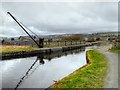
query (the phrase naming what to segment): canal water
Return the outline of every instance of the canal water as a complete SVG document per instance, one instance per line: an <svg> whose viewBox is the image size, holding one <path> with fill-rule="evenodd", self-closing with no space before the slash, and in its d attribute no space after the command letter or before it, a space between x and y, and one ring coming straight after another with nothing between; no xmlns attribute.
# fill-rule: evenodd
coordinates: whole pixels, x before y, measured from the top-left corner
<svg viewBox="0 0 120 90"><path fill-rule="evenodd" d="M81 67L86 64L86 51L91 48L80 48L82 49L72 50L74 51L60 52L44 56L36 56L32 57L22 58L7 60L0 61L0 73L2 73L2 77L0 79L2 78L2 88L47 88L53 84L56 82L54 81L58 81L64 77L68 75L77 69Z"/></svg>

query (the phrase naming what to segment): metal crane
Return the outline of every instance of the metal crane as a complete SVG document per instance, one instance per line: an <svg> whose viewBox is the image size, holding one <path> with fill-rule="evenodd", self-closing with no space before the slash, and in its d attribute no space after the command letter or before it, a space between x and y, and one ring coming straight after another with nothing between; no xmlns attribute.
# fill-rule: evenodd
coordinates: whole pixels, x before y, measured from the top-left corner
<svg viewBox="0 0 120 90"><path fill-rule="evenodd" d="M42 38L40 38L34 33L24 25L19 21L9 12L6 13L8 14L12 17L13 21L14 19L16 23L21 27L24 32L28 34L28 35L36 44L39 48L43 48L44 44L43 41L45 40ZM32 37L24 27L25 27L29 30L34 34L35 34L35 37L36 35L39 39L39 43Z"/></svg>

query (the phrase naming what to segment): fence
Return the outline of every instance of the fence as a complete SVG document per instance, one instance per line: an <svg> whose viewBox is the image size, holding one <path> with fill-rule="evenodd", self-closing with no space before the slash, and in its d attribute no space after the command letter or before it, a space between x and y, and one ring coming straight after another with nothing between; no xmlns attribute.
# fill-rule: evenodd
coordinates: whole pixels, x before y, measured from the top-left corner
<svg viewBox="0 0 120 90"><path fill-rule="evenodd" d="M48 41L44 42L44 47L51 47L64 46L77 45L79 45L84 43L86 42L76 41L55 41L47 42Z"/></svg>
<svg viewBox="0 0 120 90"><path fill-rule="evenodd" d="M77 45L83 44L86 42L82 41L44 41L44 47L53 47L64 46ZM18 45L23 46L21 45L26 46L36 46L36 44L32 41L18 41L12 40L14 41L8 41L10 42L6 41L5 41L1 44L4 45Z"/></svg>

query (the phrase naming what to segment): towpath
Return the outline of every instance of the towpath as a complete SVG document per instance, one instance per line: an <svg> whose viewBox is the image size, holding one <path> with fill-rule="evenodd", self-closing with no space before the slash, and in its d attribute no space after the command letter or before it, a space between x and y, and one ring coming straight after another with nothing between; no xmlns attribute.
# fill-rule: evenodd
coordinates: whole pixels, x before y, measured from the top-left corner
<svg viewBox="0 0 120 90"><path fill-rule="evenodd" d="M105 79L104 88L118 88L118 57L119 59L118 54L112 53L107 50L112 47L110 46L102 46L99 48L97 49L104 54L108 59L109 65L109 67L107 75Z"/></svg>

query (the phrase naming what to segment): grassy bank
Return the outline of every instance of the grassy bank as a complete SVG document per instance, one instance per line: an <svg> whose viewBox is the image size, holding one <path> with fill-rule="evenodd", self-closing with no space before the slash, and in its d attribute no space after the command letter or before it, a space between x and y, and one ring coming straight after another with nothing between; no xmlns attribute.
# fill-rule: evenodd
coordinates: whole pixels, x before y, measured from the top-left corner
<svg viewBox="0 0 120 90"><path fill-rule="evenodd" d="M18 52L27 51L40 50L48 49L53 48L51 49L58 48L63 48L59 46L60 47L52 47L46 48L48 47L41 48L28 46L22 46L10 45L6 45L2 46L1 44L0 49L0 53L5 53L3 54L8 53ZM73 44L72 46L74 46Z"/></svg>
<svg viewBox="0 0 120 90"><path fill-rule="evenodd" d="M15 46L13 45L9 46L5 45L7 46L0 46L2 50L1 49L0 53L7 53L16 52L25 51L34 50L38 50L40 48L28 46Z"/></svg>
<svg viewBox="0 0 120 90"><path fill-rule="evenodd" d="M93 50L89 50L87 53L87 57L88 59L91 63L89 64L83 68L81 68L77 70L71 74L61 80L53 85L51 88L99 88L103 87L104 83L104 78L107 72L108 64L106 57L102 54L97 51Z"/></svg>
<svg viewBox="0 0 120 90"><path fill-rule="evenodd" d="M110 49L109 51L113 53L117 53L120 54L120 49Z"/></svg>
<svg viewBox="0 0 120 90"><path fill-rule="evenodd" d="M51 42L51 44L49 45L45 45L44 48L40 48L33 46L35 47L29 46L24 46L10 45L0 45L0 53L6 53L19 52L23 51L36 50L42 49L55 48L57 48L62 47L66 45L64 43L63 41L62 43L58 45L58 42ZM87 42L84 44L97 44L106 43L103 41L99 41L95 42ZM77 41L77 45L75 41L72 45L70 44L72 43L68 42L70 43L65 46L68 46L82 45L78 42ZM83 43L82 42L82 44L83 44Z"/></svg>

